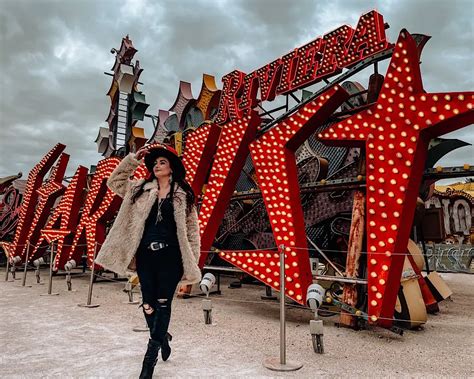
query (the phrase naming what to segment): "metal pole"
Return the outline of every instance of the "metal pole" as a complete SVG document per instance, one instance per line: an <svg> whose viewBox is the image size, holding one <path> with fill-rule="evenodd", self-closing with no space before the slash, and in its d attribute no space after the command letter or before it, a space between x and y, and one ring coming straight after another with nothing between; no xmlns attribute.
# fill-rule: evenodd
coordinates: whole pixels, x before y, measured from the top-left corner
<svg viewBox="0 0 474 379"><path fill-rule="evenodd" d="M294 361L288 362L286 360L286 332L285 309L285 247L283 244L279 246L280 252L280 358L269 358L264 361L264 366L270 370L279 371L295 371L301 368L303 364Z"/></svg>
<svg viewBox="0 0 474 379"><path fill-rule="evenodd" d="M54 240L51 245L50 260L50 271L48 289L48 294L51 295L52 295L52 277L53 269L54 251Z"/></svg>
<svg viewBox="0 0 474 379"><path fill-rule="evenodd" d="M428 276L430 274L430 270L428 257L427 254L425 240L421 221L419 227L420 231L420 237L422 248L422 252L424 259L426 268L425 269L425 270ZM433 254L434 252L434 247L433 249Z"/></svg>
<svg viewBox="0 0 474 379"><path fill-rule="evenodd" d="M280 365L286 365L286 330L285 307L285 249L284 245L280 245Z"/></svg>
<svg viewBox="0 0 474 379"><path fill-rule="evenodd" d="M124 292L126 292L128 296L128 301L122 303L129 304L137 304L140 302L133 299L133 292L132 283L129 281L126 282Z"/></svg>
<svg viewBox="0 0 474 379"><path fill-rule="evenodd" d="M46 294L42 294L39 296L46 296L50 295L52 296L59 295L59 293L52 293L52 281L53 271L54 251L54 241L51 242L50 255L50 267L49 274L48 293Z"/></svg>
<svg viewBox="0 0 474 379"><path fill-rule="evenodd" d="M270 286L266 285L265 288L265 295L262 295L261 298L263 300L277 300L277 297L273 295L272 290L272 288Z"/></svg>
<svg viewBox="0 0 474 379"><path fill-rule="evenodd" d="M26 282L27 268L29 258L30 242L31 241L27 241L27 245L25 261L24 272L22 280L22 286L24 287L26 286ZM27 286L30 287L31 287L31 285Z"/></svg>
<svg viewBox="0 0 474 379"><path fill-rule="evenodd" d="M97 251L97 242L95 242L94 248L93 259L91 269L91 274L89 286L87 303L85 304L78 304L78 306L82 307L93 308L101 306L98 304L91 304L92 298L92 294L93 286L95 271L95 262Z"/></svg>
<svg viewBox="0 0 474 379"><path fill-rule="evenodd" d="M6 269L5 277L5 281L8 281L9 277L10 262L10 258L8 254L7 256Z"/></svg>
<svg viewBox="0 0 474 379"><path fill-rule="evenodd" d="M48 287L48 294L52 294L52 270L54 255L54 240L51 245L50 254L50 271Z"/></svg>
<svg viewBox="0 0 474 379"><path fill-rule="evenodd" d="M92 295L93 284L94 280L95 268L95 262L96 254L97 242L94 246L94 252L91 270L90 284L89 289L87 303L87 305L91 305Z"/></svg>

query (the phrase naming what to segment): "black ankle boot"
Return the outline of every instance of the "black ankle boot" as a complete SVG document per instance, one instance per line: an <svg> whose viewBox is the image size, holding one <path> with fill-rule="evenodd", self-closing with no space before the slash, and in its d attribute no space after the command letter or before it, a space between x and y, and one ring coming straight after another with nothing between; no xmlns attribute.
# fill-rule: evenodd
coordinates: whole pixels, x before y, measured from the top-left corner
<svg viewBox="0 0 474 379"><path fill-rule="evenodd" d="M171 348L168 342L172 340L172 336L171 334L167 332L164 339L161 349L161 353L163 361L166 361L169 357L171 353Z"/></svg>
<svg viewBox="0 0 474 379"><path fill-rule="evenodd" d="M155 365L156 365L158 355L161 345L158 341L156 341L149 339L147 350L143 362L142 369L140 374L139 379L151 379L153 375Z"/></svg>

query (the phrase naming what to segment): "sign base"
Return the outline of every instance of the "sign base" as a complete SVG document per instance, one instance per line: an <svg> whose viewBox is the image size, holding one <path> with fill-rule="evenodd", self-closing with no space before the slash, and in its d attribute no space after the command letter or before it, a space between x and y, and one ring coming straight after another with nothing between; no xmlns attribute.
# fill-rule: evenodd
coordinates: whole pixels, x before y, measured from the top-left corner
<svg viewBox="0 0 474 379"><path fill-rule="evenodd" d="M94 308L96 308L100 306L100 304L78 304L79 307Z"/></svg>
<svg viewBox="0 0 474 379"><path fill-rule="evenodd" d="M276 371L294 371L298 370L303 367L303 364L297 362L291 361L286 361L286 364L281 364L280 358L267 358L263 363L265 367L271 370Z"/></svg>

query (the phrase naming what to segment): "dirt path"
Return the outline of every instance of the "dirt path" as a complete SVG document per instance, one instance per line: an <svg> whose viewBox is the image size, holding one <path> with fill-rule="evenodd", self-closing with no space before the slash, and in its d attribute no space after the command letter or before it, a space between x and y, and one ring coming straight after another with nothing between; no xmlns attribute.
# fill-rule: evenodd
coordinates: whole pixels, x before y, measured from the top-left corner
<svg viewBox="0 0 474 379"><path fill-rule="evenodd" d="M386 331L354 331L335 327L331 322L326 322L324 339L326 354L318 355L313 352L308 326L312 314L307 310L290 308L287 312L287 359L303 362L303 369L290 373L280 373L267 370L262 364L266 357L279 357L279 308L276 302L264 303L259 298L265 292L261 286L245 285L239 289L228 289L229 279L224 279L222 284L223 296L213 298L213 326L205 325L200 298L174 300L172 324L170 330L174 337L172 344L173 351L169 362L158 362L154 377L251 377L297 377L304 378L327 377L401 377L473 377L473 330L474 276L465 274L442 274L454 292L451 300L440 304L441 314L431 316L423 330L406 332L402 337ZM98 282L94 286L93 303L99 303L101 307L95 309L81 308L76 304L86 302L89 277L73 277L73 288L78 292L68 292L64 277L54 277L53 288L60 296L46 297L38 296L47 291L47 285L40 286L33 284L35 278L32 272L28 273L27 282L34 285L30 288L20 287L21 281L5 282L3 269L0 284L0 313L1 317L0 340L0 378L72 377L77 378L137 378L148 338L147 333L132 332L132 327L144 325L143 315L136 305L123 304L128 298L122 291L125 282ZM45 282L47 273L45 269L42 273Z"/></svg>

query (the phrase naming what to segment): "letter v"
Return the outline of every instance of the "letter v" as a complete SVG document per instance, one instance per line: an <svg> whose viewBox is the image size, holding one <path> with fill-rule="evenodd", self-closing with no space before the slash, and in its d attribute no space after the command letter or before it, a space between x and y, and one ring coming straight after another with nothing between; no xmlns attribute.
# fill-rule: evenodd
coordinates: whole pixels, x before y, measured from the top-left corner
<svg viewBox="0 0 474 379"><path fill-rule="evenodd" d="M256 112L252 111L248 117L232 121L223 126L214 162L212 167L205 194L204 194L199 216L201 240L201 254L199 265L202 268L206 259L207 253L211 247L229 201L242 170L249 152L249 144L254 140L257 128L260 124L260 118Z"/></svg>

